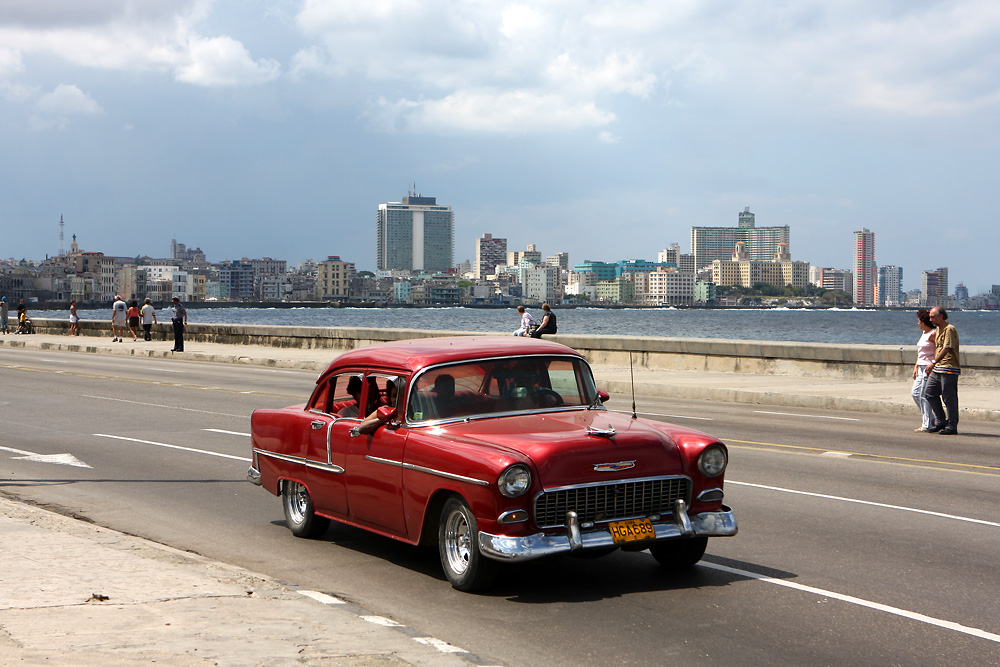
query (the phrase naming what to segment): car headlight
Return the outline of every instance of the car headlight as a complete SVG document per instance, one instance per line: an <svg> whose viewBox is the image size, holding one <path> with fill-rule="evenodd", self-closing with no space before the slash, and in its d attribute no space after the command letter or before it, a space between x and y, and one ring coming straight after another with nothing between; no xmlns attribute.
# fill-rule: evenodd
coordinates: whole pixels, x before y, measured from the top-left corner
<svg viewBox="0 0 1000 667"><path fill-rule="evenodd" d="M721 445L715 444L705 448L698 458L698 467L702 474L708 477L717 477L723 473L727 465L727 456L725 448Z"/></svg>
<svg viewBox="0 0 1000 667"><path fill-rule="evenodd" d="M514 498L522 496L529 490L531 483L531 474L529 469L520 463L507 468L498 479L498 488L502 495L509 498Z"/></svg>

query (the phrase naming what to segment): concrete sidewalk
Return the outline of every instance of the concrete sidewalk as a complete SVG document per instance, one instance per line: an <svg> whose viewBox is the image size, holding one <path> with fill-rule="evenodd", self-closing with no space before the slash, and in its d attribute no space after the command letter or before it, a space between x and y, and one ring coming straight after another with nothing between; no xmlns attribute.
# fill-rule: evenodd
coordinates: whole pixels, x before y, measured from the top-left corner
<svg viewBox="0 0 1000 667"><path fill-rule="evenodd" d="M0 497L0 665L149 665L286 665L364 667L406 665L463 666L488 664L469 653L319 592L297 590L261 575Z"/></svg>
<svg viewBox="0 0 1000 667"><path fill-rule="evenodd" d="M631 375L628 368L597 365L594 370L598 385L612 393L631 394L633 374L636 395L710 400L715 401L825 409L838 409L887 414L910 414L919 422L917 410L910 395L911 381L817 377L721 372L635 369ZM50 334L0 336L0 346L204 361L314 370L318 372L326 367L338 354L336 350L293 347L285 348L251 345L187 342L183 353L169 352L172 341L140 341L111 342L110 338L81 336L72 337ZM995 388L960 384L959 389L961 418L1000 422L1000 393Z"/></svg>

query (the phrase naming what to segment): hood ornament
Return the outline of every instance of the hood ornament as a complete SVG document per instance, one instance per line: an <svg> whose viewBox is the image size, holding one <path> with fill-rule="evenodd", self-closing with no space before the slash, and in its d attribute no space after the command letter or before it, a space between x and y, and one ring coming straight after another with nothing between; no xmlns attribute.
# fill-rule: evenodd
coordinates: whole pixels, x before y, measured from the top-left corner
<svg viewBox="0 0 1000 667"><path fill-rule="evenodd" d="M607 463L595 464L593 467L595 472L616 472L630 469L635 467L636 463L635 459L630 461L623 461L612 463Z"/></svg>
<svg viewBox="0 0 1000 667"><path fill-rule="evenodd" d="M608 429L599 429L592 426L588 426L586 433L587 435L612 438L617 434L613 426L609 425Z"/></svg>

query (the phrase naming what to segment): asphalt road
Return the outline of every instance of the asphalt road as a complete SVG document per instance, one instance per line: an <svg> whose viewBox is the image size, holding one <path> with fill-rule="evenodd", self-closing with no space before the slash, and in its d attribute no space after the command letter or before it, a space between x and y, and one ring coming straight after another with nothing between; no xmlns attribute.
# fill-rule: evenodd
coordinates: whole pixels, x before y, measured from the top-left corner
<svg viewBox="0 0 1000 667"><path fill-rule="evenodd" d="M723 439L731 448L725 493L741 524L738 537L711 540L703 564L684 574L662 572L648 553L622 553L595 559L568 558L509 567L495 589L479 596L455 592L443 578L435 553L336 525L320 540L295 539L285 527L279 499L244 481L249 455L249 413L254 409L304 402L316 378L313 372L2 348L0 352L0 492L54 507L106 526L255 570L285 581L344 598L495 662L513 665L646 664L1000 664L1000 508L1000 424L963 421L957 438L913 433L919 418L657 399L637 397L639 413L705 430ZM626 411L632 399L616 395L608 407Z"/></svg>

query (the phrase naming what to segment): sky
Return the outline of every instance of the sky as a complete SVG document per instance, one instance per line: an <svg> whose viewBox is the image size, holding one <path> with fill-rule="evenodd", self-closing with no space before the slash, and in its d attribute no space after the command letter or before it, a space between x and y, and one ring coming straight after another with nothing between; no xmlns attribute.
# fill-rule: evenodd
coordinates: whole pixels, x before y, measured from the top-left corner
<svg viewBox="0 0 1000 667"><path fill-rule="evenodd" d="M919 288L921 270L949 267L951 287L962 281L974 295L1000 282L994 200L1000 192L1000 6L995 0L550 0L540 2L469 0L1 0L0 5L0 257L37 259L59 254L59 217L65 220L64 250L75 235L81 249L111 255L169 257L171 239L203 250L210 261L266 256L296 262L338 255L361 270L374 270L377 205L417 193L454 207L455 261L474 260L475 239L485 233L507 238L509 251L534 243L544 256L568 251L571 265L584 260L654 259L673 242L689 252L691 226L736 226L738 213L749 206L759 226L790 225L792 258L827 267L853 269L854 230L873 230L877 264L903 266L905 290Z"/></svg>

